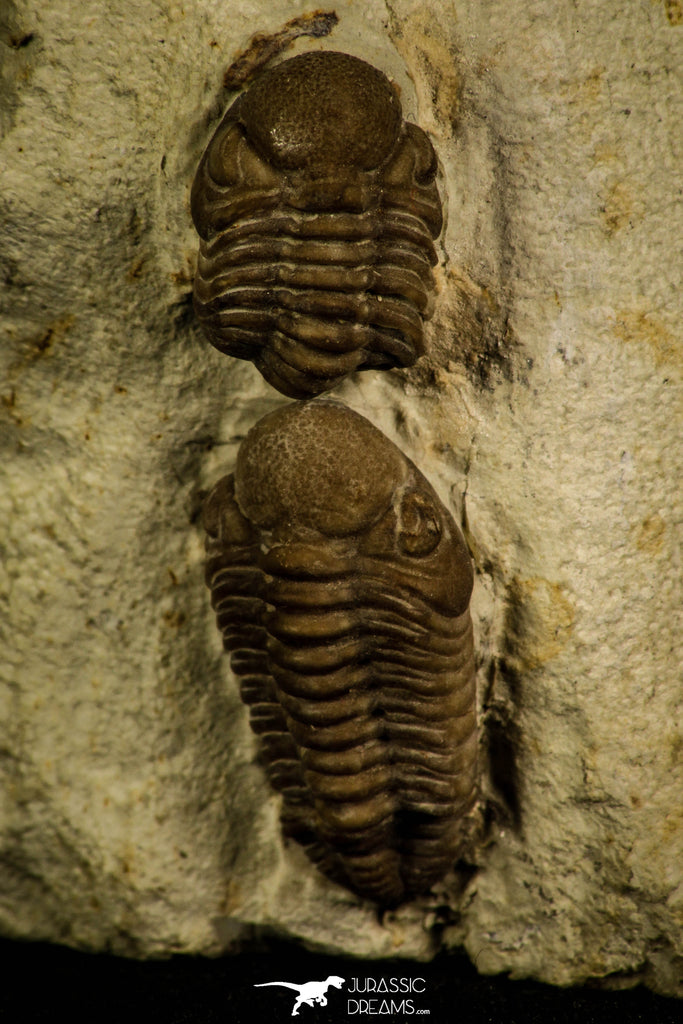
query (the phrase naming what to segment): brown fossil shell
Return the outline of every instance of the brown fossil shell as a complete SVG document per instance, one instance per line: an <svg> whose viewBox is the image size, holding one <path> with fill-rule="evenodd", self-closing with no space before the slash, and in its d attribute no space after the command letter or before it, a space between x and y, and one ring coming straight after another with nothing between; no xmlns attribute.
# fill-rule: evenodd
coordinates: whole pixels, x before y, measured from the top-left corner
<svg viewBox="0 0 683 1024"><path fill-rule="evenodd" d="M472 632L468 607L473 580L471 562L461 535L436 493L410 460L363 417L330 400L294 404L264 417L248 434L240 449L235 473L220 480L206 500L207 577L217 618L270 781L282 795L283 833L299 841L323 872L362 896L389 907L427 889L452 866L462 841L462 818L475 801L477 740Z"/></svg>
<svg viewBox="0 0 683 1024"><path fill-rule="evenodd" d="M227 111L201 160L192 188L192 216L201 240L194 289L194 308L212 345L229 355L252 360L269 383L289 397L308 398L330 389L354 370L412 365L424 351L423 319L431 315L435 253L433 240L441 231L442 213L435 180L437 161L430 140L418 126L403 121L398 95L383 73L351 55L326 51L296 56L265 72Z"/></svg>

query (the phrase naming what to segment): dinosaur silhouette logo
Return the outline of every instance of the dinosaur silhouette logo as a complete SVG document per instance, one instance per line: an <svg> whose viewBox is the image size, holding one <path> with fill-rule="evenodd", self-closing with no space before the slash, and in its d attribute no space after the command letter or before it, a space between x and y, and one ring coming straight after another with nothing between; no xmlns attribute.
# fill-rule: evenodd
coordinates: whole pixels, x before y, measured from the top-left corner
<svg viewBox="0 0 683 1024"><path fill-rule="evenodd" d="M277 986L292 989L298 993L292 1012L292 1016L296 1016L300 1007L305 1004L312 1007L316 1004L323 1006L327 1005L326 991L331 987L341 989L346 980L338 976L329 976L325 981L312 981L299 985L282 981L277 981L255 985L254 987L262 987Z"/></svg>

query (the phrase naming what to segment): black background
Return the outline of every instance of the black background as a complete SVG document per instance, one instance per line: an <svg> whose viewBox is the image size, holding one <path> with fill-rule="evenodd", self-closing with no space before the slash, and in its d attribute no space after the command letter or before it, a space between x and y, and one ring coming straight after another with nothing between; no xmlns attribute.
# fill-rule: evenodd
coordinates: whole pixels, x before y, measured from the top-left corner
<svg viewBox="0 0 683 1024"><path fill-rule="evenodd" d="M55 946L11 942L0 941L0 1020L20 1024L63 1021L96 1024L241 1024L257 1021L305 1024L416 1024L417 1020L430 1024L603 1024L614 1021L620 1024L683 1024L683 1002L655 995L642 987L614 992L588 988L561 989L526 981L512 981L503 976L480 977L465 956L441 955L428 964L399 959L380 961L359 960L310 953L298 946L276 941L218 959L176 957L162 961L140 961L83 953ZM345 990L329 989L327 1007L302 1006L296 1018L291 1016L296 994L280 987L254 989L255 984L277 980L299 983L327 978L330 974L359 979L401 977L426 979L425 993L413 997L415 1007L430 1009L429 1015L348 1015Z"/></svg>

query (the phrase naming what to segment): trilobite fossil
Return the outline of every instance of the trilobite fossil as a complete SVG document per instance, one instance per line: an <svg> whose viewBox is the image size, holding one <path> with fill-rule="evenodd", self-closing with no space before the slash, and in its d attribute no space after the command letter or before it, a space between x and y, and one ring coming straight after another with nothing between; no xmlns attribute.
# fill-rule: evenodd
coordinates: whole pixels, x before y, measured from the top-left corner
<svg viewBox="0 0 683 1024"><path fill-rule="evenodd" d="M227 111L201 160L191 191L192 216L201 240L194 289L194 308L212 345L229 355L252 360L269 383L289 397L308 398L330 389L353 370L411 366L424 351L423 320L432 314L434 240L441 230L442 212L435 180L437 161L429 138L418 126L403 121L398 94L383 73L351 55L326 51L296 56L265 72Z"/></svg>
<svg viewBox="0 0 683 1024"><path fill-rule="evenodd" d="M294 404L266 416L249 432L240 449L235 473L216 484L204 505L208 555L206 576L217 618L270 781L283 797L281 818L284 834L299 841L324 873L364 897L388 907L427 890L452 866L462 842L463 818L475 801L477 740L472 632L468 607L473 580L471 562L462 536L427 480L396 446L360 415L328 400Z"/></svg>

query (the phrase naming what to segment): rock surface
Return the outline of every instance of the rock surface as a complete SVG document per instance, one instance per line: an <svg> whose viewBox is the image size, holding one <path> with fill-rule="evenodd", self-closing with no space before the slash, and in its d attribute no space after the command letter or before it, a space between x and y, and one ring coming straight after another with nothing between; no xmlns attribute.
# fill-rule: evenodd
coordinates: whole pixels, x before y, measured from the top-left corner
<svg viewBox="0 0 683 1024"><path fill-rule="evenodd" d="M221 88L222 75L255 31L274 33L307 6L287 0L222 4L213 0L92 3L76 20L69 0L5 2L0 28L2 209L1 568L0 928L4 934L140 956L228 950L254 927L272 929L326 949L371 956L430 956L441 946L464 945L479 968L569 985L591 978L622 986L642 980L661 992L683 995L683 750L680 634L681 419L680 283L683 8L679 2L585 0L578 9L544 0L393 0L337 4L338 24L327 39L299 38L287 54L327 46L368 59L397 80L405 112L431 133L441 161L448 213L429 356L410 371L359 375L334 392L393 438L433 483L464 526L477 569L473 609L480 667L485 839L471 854L477 871L448 878L435 895L384 917L316 874L299 850L281 845L277 803L254 759L254 744L219 641L204 584L199 508L202 492L233 466L239 440L260 415L282 402L250 365L223 357L204 342L189 301L196 246L188 209L189 185L202 150L231 95Z"/></svg>

